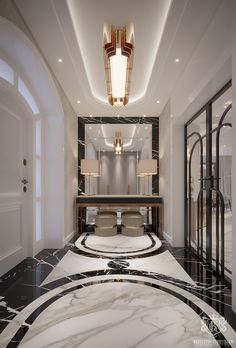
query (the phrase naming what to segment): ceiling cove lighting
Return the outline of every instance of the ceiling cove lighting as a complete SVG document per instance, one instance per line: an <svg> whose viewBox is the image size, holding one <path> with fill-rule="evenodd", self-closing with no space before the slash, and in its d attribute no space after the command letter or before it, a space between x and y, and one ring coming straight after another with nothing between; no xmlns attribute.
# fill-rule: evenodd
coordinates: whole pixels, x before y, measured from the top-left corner
<svg viewBox="0 0 236 348"><path fill-rule="evenodd" d="M116 155L120 155L122 153L123 149L123 144L121 136L121 132L116 132L115 134L114 147L114 151Z"/></svg>
<svg viewBox="0 0 236 348"><path fill-rule="evenodd" d="M109 103L113 106L124 106L128 103L129 99L130 87L130 80L132 69L133 63L134 41L134 28L132 23L129 24L123 27L117 27L105 22L103 31L104 45L104 61L106 80L108 99Z"/></svg>

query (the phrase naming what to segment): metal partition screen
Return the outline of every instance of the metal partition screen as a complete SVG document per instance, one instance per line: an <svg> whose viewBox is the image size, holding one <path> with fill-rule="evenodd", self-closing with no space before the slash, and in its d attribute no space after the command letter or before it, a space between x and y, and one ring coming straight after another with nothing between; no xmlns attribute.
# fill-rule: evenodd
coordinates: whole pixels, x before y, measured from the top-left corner
<svg viewBox="0 0 236 348"><path fill-rule="evenodd" d="M197 113L191 119L185 126L185 240L185 245L191 250L201 259L207 262L218 273L227 278L231 278L232 248L232 241L231 178L232 156L232 141L231 137L232 121L232 111L231 80Z"/></svg>

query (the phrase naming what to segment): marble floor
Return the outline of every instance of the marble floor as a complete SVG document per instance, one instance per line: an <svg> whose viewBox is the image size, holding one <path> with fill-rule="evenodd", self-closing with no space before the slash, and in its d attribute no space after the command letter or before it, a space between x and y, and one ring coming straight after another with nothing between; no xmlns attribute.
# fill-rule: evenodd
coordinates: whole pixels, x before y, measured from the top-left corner
<svg viewBox="0 0 236 348"><path fill-rule="evenodd" d="M64 249L43 251L33 258L28 258L0 279L0 347L47 347L126 348L133 347L142 348L163 347L167 348L208 347L236 347L236 316L231 309L231 291L221 280L217 278L207 265L199 261L183 248L173 248L164 240L160 240L154 233L147 233L141 237L126 237L120 234L113 237L98 237L90 233L84 233L66 245Z"/></svg>

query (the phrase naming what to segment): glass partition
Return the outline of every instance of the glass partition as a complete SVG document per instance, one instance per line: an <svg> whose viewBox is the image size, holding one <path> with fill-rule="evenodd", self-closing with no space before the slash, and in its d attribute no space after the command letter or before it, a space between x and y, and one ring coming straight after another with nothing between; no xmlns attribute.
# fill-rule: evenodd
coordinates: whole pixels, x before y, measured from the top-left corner
<svg viewBox="0 0 236 348"><path fill-rule="evenodd" d="M185 237L186 245L200 257L212 266L217 272L226 277L231 278L232 248L232 210L231 206L232 198L231 176L232 162L232 113L231 109L232 99L231 81L204 106L185 126L185 205L186 209L185 226Z"/></svg>

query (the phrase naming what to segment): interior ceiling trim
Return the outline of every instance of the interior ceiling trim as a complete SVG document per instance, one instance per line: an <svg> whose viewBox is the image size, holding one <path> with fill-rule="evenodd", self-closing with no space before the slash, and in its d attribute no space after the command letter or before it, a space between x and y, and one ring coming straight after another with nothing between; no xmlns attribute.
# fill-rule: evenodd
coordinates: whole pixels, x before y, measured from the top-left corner
<svg viewBox="0 0 236 348"><path fill-rule="evenodd" d="M129 138L129 141L125 141L126 137L122 138L123 142L123 147L128 147L132 145L133 140L136 130L136 126L134 123L132 126L132 124L128 126L131 128L132 128L131 135ZM106 133L105 135L105 125L102 124L101 127L101 129L105 144L107 144L105 145L112 148L114 147L114 143L112 142L110 142L106 139L110 139L112 137L108 137ZM113 139L115 136L114 134Z"/></svg>
<svg viewBox="0 0 236 348"><path fill-rule="evenodd" d="M148 60L149 64L145 66L145 73L139 75L139 79L143 74L142 85L142 91L131 94L129 100L129 104L135 103L139 101L145 97L151 77L152 73L155 63L158 51L168 16L171 6L172 0L165 0L165 7L163 8L163 12L161 20L160 29L156 31L156 35L152 49L148 53L146 50L145 54L149 55ZM104 104L109 105L106 94L104 89L104 93L101 93L95 86L93 79L92 67L88 64L88 57L86 53L86 46L87 40L84 39L80 32L77 23L78 19L77 17L79 12L78 7L76 8L73 2L69 0L67 0L67 5L74 31L76 37L80 52L84 67L86 73L89 86L92 96L98 101ZM103 51L102 44L101 45L101 52ZM101 30L101 40L103 34ZM76 6L79 6L77 1ZM105 80L104 82L104 86L105 88Z"/></svg>

